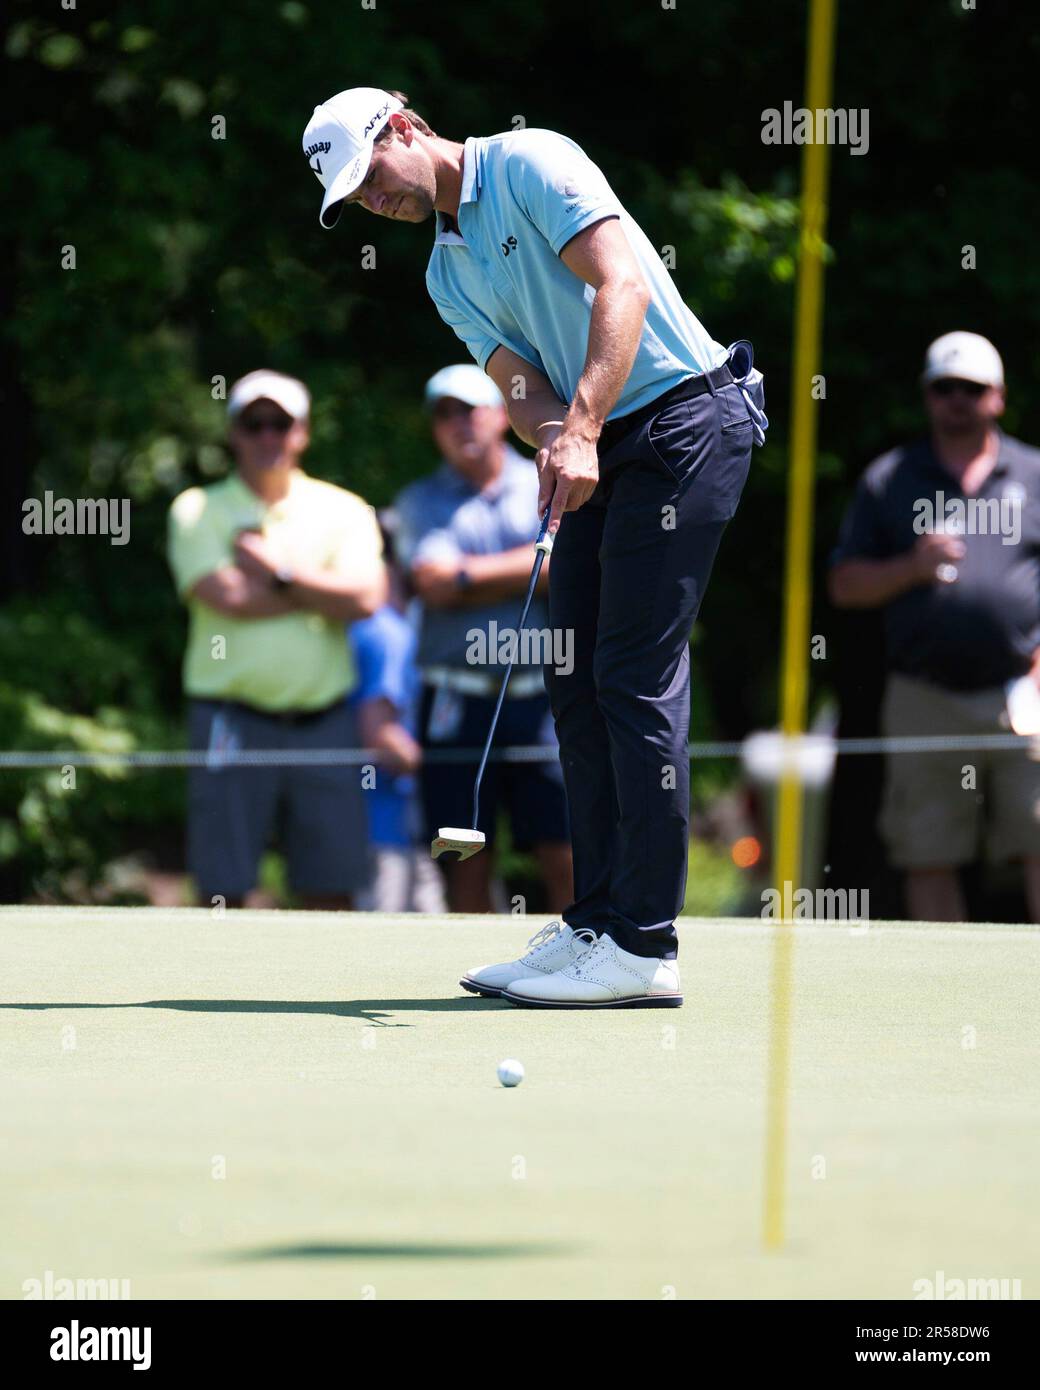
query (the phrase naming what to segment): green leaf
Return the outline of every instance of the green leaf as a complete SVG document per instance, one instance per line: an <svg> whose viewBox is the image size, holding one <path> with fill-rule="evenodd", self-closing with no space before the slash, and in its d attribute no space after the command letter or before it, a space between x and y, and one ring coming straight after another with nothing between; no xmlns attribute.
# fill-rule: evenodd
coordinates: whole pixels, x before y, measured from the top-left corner
<svg viewBox="0 0 1040 1390"><path fill-rule="evenodd" d="M54 34L43 40L38 50L38 56L41 62L50 67L60 69L71 67L83 57L85 52L83 45L75 36L66 34Z"/></svg>
<svg viewBox="0 0 1040 1390"><path fill-rule="evenodd" d="M153 30L139 26L130 26L121 34L119 45L123 52L130 53L140 52L152 45L157 37Z"/></svg>

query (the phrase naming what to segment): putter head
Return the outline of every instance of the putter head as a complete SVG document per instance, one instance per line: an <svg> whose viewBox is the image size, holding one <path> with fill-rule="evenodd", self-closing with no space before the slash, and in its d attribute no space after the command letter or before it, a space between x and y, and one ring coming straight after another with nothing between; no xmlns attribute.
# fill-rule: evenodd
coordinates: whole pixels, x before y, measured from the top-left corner
<svg viewBox="0 0 1040 1390"><path fill-rule="evenodd" d="M442 826L431 845L431 855L434 860L446 853L453 853L458 856L455 862L461 862L483 849L485 845L485 834L476 830Z"/></svg>

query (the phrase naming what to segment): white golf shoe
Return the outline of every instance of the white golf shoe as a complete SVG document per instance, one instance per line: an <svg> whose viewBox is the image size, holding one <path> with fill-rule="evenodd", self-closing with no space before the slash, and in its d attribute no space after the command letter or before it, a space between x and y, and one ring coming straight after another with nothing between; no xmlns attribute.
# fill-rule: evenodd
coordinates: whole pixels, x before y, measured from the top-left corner
<svg viewBox="0 0 1040 1390"><path fill-rule="evenodd" d="M527 952L520 958L511 962L480 967L467 972L458 983L467 991L489 997L500 997L504 989L515 982L526 979L540 980L573 963L589 950L596 938L594 933L588 930L575 931L563 921L554 921L545 926L530 939Z"/></svg>
<svg viewBox="0 0 1040 1390"><path fill-rule="evenodd" d="M683 1002L677 961L638 956L619 948L609 935L604 934L574 962L550 975L517 978L501 991L501 997L517 1006L551 1008L599 1008L680 1007Z"/></svg>

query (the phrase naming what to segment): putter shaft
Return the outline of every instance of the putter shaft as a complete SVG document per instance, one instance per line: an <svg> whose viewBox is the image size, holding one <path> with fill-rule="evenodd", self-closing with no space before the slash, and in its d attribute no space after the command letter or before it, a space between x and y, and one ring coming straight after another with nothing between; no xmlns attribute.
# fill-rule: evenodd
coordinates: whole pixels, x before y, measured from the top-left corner
<svg viewBox="0 0 1040 1390"><path fill-rule="evenodd" d="M543 514L538 536L535 544L536 556L517 630L519 636L524 627L544 559L552 551L553 541L547 532L552 503ZM474 785L472 829L477 830L479 816L479 791L513 666L514 662L510 661L503 678Z"/></svg>

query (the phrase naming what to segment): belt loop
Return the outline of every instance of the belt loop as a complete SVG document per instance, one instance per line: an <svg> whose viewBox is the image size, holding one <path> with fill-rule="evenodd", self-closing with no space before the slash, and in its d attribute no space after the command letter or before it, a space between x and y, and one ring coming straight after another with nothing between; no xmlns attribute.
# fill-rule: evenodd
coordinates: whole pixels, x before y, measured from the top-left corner
<svg viewBox="0 0 1040 1390"><path fill-rule="evenodd" d="M715 398L717 394L717 389L714 382L712 380L712 372L710 370L705 373L705 379L707 383L708 389L713 398Z"/></svg>

